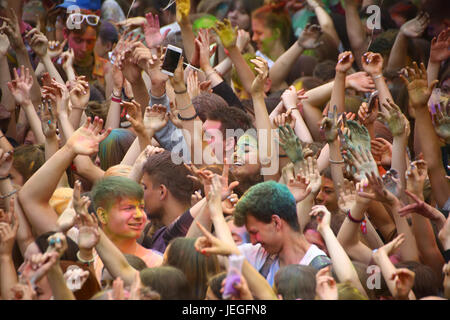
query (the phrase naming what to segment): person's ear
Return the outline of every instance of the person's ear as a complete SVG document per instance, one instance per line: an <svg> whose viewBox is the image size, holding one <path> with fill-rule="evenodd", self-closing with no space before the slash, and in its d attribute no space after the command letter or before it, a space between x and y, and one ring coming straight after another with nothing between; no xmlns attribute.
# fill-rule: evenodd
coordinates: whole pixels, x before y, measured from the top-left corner
<svg viewBox="0 0 450 320"><path fill-rule="evenodd" d="M160 197L159 195L160 201L163 201L168 198L169 191L165 185L161 184L159 187L159 189Z"/></svg>
<svg viewBox="0 0 450 320"><path fill-rule="evenodd" d="M277 215L272 215L272 222L274 225L277 231L281 230L282 223L281 218Z"/></svg>
<svg viewBox="0 0 450 320"><path fill-rule="evenodd" d="M108 222L108 216L105 209L101 207L100 207L98 208L97 208L96 212L98 219L101 223L101 224L106 225Z"/></svg>

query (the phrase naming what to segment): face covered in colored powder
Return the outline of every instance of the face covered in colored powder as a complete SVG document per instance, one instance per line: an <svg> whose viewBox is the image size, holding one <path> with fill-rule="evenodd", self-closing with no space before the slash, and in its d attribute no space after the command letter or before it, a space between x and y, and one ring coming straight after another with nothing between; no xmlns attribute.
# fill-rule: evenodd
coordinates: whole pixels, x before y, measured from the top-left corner
<svg viewBox="0 0 450 320"><path fill-rule="evenodd" d="M144 209L144 201L135 199L126 198L117 200L107 213L107 220L104 229L109 237L124 238L139 238L143 229L144 229L147 218Z"/></svg>
<svg viewBox="0 0 450 320"><path fill-rule="evenodd" d="M95 28L91 26L86 26L88 27L83 28L84 32L78 31L70 31L65 28L65 37L68 41L69 48L73 49L75 57L75 61L81 61L87 58L92 55L95 45L97 37L97 33Z"/></svg>
<svg viewBox="0 0 450 320"><path fill-rule="evenodd" d="M258 149L257 140L252 134L246 133L241 136L237 142L235 156L235 161L232 167L232 172L237 178L241 177L245 175L253 175L258 174L261 168L258 159Z"/></svg>

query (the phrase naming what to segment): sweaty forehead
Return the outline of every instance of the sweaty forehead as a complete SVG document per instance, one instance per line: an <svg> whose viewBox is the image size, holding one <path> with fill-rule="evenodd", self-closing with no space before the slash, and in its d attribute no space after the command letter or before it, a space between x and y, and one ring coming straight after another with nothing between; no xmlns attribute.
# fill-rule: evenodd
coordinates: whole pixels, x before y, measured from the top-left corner
<svg viewBox="0 0 450 320"><path fill-rule="evenodd" d="M95 29L90 26L88 27L87 27L84 33L71 32L71 36L74 38L86 40L96 40L97 36Z"/></svg>

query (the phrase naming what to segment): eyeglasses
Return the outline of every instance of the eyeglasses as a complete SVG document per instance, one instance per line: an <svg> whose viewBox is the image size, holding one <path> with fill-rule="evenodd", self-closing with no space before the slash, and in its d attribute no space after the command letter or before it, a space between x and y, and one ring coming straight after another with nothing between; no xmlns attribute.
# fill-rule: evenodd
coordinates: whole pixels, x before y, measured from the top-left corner
<svg viewBox="0 0 450 320"><path fill-rule="evenodd" d="M99 21L100 21L100 17L96 15L92 15L92 14L87 15L80 13L74 13L69 15L67 19L66 24L69 29L79 28L79 27L85 20L89 25L94 26L98 25Z"/></svg>

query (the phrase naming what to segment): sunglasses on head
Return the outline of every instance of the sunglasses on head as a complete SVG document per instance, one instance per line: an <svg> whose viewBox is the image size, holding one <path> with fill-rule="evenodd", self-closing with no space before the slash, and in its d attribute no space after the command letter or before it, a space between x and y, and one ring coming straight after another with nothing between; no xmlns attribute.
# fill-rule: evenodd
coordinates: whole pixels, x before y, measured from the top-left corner
<svg viewBox="0 0 450 320"><path fill-rule="evenodd" d="M87 14L77 13L73 13L68 16L66 24L69 29L72 28L77 25L81 25L85 20L88 25L95 26L99 24L100 18L99 16L91 14L85 15Z"/></svg>

